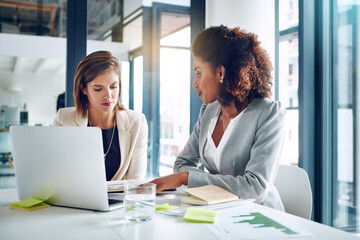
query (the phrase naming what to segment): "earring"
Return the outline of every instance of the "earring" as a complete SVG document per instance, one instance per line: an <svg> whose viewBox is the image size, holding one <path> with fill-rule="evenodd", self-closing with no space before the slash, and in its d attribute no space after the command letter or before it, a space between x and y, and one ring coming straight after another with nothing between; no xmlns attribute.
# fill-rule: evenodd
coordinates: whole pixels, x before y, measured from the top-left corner
<svg viewBox="0 0 360 240"><path fill-rule="evenodd" d="M223 78L220 78L220 82L222 85L223 82Z"/></svg>

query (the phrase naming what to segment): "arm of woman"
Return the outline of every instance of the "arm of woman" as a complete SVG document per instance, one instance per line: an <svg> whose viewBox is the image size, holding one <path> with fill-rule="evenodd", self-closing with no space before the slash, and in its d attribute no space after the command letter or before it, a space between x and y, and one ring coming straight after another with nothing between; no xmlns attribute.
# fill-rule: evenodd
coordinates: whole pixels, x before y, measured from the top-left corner
<svg viewBox="0 0 360 240"><path fill-rule="evenodd" d="M163 177L155 179L152 181L150 182L156 184L156 192L160 192L167 189L172 189L177 188L183 185L187 185L188 183L188 177L189 173L187 172L179 172L181 173L177 173L173 174Z"/></svg>
<svg viewBox="0 0 360 240"><path fill-rule="evenodd" d="M128 171L126 174L125 179L143 179L146 177L147 163L147 153L148 131L148 127L146 119L143 113L141 119L140 128L136 140Z"/></svg>
<svg viewBox="0 0 360 240"><path fill-rule="evenodd" d="M263 202L269 190L273 183L278 168L285 132L285 111L279 104L272 107L269 111L265 111L260 118L263 118L261 126L257 128L253 144L250 151L250 157L243 174L235 176L231 175L212 174L203 172L189 172L188 181L188 187L194 187L212 184L219 186L230 191L244 199L254 198L259 203ZM236 169L234 169L235 173L236 175Z"/></svg>

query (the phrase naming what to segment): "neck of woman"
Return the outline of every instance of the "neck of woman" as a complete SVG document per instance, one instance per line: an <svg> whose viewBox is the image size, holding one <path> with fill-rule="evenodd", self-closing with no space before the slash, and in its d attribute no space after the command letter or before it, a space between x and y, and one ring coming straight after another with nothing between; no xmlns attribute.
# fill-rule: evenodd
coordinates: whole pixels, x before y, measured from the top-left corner
<svg viewBox="0 0 360 240"><path fill-rule="evenodd" d="M101 112L93 111L90 109L89 111L88 118L91 125L94 126L98 127L102 129L109 129L113 127L114 127L114 123L116 126L115 115L115 110L111 112L105 113Z"/></svg>

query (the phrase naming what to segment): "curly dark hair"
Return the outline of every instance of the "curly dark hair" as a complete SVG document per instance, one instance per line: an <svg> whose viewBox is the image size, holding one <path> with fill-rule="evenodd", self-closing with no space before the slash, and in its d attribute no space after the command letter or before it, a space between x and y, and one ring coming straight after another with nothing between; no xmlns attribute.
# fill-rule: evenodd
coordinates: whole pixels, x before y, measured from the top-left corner
<svg viewBox="0 0 360 240"><path fill-rule="evenodd" d="M237 27L232 29L222 25L208 28L203 30L197 35L192 44L191 48L193 56L199 58L203 61L209 63L215 73L218 66L224 66L225 70L225 75L222 83L220 89L219 97L218 101L224 106L228 106L234 102L237 109L240 110L243 106L249 104L253 98L265 98L271 96L272 77L271 72L273 68L266 51L261 47L256 35L252 33L248 33Z"/></svg>

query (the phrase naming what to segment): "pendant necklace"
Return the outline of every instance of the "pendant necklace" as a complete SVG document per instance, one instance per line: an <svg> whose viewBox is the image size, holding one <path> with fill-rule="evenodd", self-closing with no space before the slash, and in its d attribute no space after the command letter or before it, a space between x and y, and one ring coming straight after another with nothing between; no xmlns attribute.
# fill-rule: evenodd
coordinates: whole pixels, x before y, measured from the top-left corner
<svg viewBox="0 0 360 240"><path fill-rule="evenodd" d="M105 154L104 152L104 159L106 162L106 157L109 152L110 149L112 144L115 130L115 125L116 127L115 122L115 115L114 117L114 125L112 133L110 142L107 150ZM90 127L95 127L91 124L90 117L89 120L88 118Z"/></svg>

